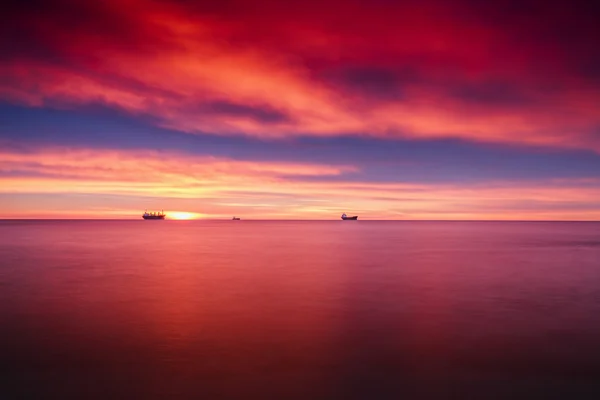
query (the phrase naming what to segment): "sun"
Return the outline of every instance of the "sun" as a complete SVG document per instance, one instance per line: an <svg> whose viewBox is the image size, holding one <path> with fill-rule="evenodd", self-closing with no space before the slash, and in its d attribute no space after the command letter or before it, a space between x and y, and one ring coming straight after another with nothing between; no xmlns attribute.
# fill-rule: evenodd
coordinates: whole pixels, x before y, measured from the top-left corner
<svg viewBox="0 0 600 400"><path fill-rule="evenodd" d="M167 218L169 219L178 220L187 220L196 219L200 217L200 214L193 213L189 212L176 211L172 212L168 212L167 214Z"/></svg>

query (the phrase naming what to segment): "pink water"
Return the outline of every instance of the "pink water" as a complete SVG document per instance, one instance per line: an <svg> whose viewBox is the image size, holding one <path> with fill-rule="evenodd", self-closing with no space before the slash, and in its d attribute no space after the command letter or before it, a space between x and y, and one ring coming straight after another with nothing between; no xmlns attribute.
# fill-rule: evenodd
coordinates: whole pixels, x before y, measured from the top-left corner
<svg viewBox="0 0 600 400"><path fill-rule="evenodd" d="M0 366L3 375L0 395L4 398L94 398L300 399L449 398L598 398L600 385L600 223L301 221L0 221Z"/></svg>

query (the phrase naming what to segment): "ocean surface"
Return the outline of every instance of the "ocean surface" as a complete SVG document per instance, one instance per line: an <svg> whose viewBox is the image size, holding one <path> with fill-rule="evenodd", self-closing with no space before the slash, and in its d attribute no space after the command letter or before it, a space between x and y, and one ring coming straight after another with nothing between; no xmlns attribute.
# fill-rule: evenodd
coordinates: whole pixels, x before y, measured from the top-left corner
<svg viewBox="0 0 600 400"><path fill-rule="evenodd" d="M125 399L381 399L600 398L600 223L548 222L206 221L130 221L0 221L0 398Z"/></svg>

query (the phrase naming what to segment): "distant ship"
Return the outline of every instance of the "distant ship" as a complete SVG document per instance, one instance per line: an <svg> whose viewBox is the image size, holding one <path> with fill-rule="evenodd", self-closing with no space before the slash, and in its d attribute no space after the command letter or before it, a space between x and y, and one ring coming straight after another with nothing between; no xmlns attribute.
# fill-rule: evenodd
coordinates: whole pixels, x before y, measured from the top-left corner
<svg viewBox="0 0 600 400"><path fill-rule="evenodd" d="M166 215L164 212L165 211L157 212L149 212L145 211L142 217L146 220L164 220Z"/></svg>
<svg viewBox="0 0 600 400"><path fill-rule="evenodd" d="M358 216L355 216L349 217L344 213L343 215L342 213L341 219L344 220L357 220L358 218Z"/></svg>
<svg viewBox="0 0 600 400"><path fill-rule="evenodd" d="M234 220L241 220L241 218L239 217L235 217L235 216L231 219Z"/></svg>

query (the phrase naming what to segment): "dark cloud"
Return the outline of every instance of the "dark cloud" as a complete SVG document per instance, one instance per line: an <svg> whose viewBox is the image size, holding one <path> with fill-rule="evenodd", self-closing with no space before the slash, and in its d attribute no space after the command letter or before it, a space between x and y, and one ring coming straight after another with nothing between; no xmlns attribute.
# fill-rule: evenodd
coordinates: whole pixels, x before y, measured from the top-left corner
<svg viewBox="0 0 600 400"><path fill-rule="evenodd" d="M199 109L202 112L218 114L226 116L239 117L245 117L264 123L273 123L290 122L290 117L289 116L268 106L252 106L226 101L213 101L200 106Z"/></svg>
<svg viewBox="0 0 600 400"><path fill-rule="evenodd" d="M337 87L352 94L383 99L396 100L404 99L404 85L416 83L421 79L416 71L406 68L389 68L366 66L343 66L322 70L319 77Z"/></svg>
<svg viewBox="0 0 600 400"><path fill-rule="evenodd" d="M547 0L504 0L485 2L474 0L464 0L463 10L474 19L489 24L490 28L502 33L514 46L515 55L528 48L536 58L540 67L538 74L555 74L558 68L566 68L574 73L588 65L600 55L600 49L597 38L600 37L600 24L596 23L600 7L599 2L584 0L567 1Z"/></svg>
<svg viewBox="0 0 600 400"><path fill-rule="evenodd" d="M0 60L36 60L41 63L72 67L83 66L92 67L98 62L97 50L116 49L144 54L155 54L163 49L165 45L174 46L168 31L159 31L136 18L137 11L130 7L107 1L47 0L29 0L25 1L9 0L7 7L5 1L0 28Z"/></svg>
<svg viewBox="0 0 600 400"><path fill-rule="evenodd" d="M447 89L449 94L467 102L480 103L484 103L488 105L515 107L528 106L534 103L539 102L539 98L534 97L525 94L523 89L512 83L489 80L481 83L471 83L465 82L451 86Z"/></svg>

